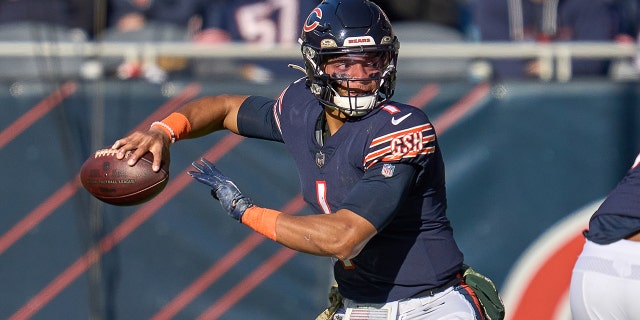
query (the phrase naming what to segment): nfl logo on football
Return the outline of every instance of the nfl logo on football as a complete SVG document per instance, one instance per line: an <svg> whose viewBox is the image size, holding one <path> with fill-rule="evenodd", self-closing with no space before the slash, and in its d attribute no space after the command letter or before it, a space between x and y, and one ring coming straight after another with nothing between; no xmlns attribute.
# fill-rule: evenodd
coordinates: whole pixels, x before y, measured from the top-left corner
<svg viewBox="0 0 640 320"><path fill-rule="evenodd" d="M391 164L383 164L383 169L382 167L381 173L383 176L388 178L392 176L394 172L395 166Z"/></svg>

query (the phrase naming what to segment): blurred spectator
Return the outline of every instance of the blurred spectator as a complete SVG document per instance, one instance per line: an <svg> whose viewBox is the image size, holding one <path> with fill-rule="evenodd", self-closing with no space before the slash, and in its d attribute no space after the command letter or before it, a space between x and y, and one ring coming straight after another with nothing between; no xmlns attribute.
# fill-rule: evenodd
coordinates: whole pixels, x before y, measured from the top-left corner
<svg viewBox="0 0 640 320"><path fill-rule="evenodd" d="M393 25L395 34L406 43L460 43L477 38L472 21L473 0L372 0L387 14ZM465 78L471 76L473 81L478 77L470 72L472 59L464 58L432 58L428 59L420 58L404 57L398 68L405 77L424 77L437 78L442 80Z"/></svg>
<svg viewBox="0 0 640 320"><path fill-rule="evenodd" d="M194 40L200 43L207 43L212 44L228 42L238 42L259 44L267 47L275 45L297 45L303 23L314 8L319 4L321 0L232 0L214 2L207 8L207 15L203 20L203 31L195 36ZM268 82L276 73L280 76L291 74L302 75L299 71L288 68L290 60L284 61L271 59L262 61L250 60L241 61L240 65L231 65L231 68L238 68L242 77L257 82ZM220 64L204 61L200 61L198 65L194 70L202 75L206 75L220 68Z"/></svg>
<svg viewBox="0 0 640 320"><path fill-rule="evenodd" d="M79 44L85 42L93 34L93 0L0 0L0 41L22 41L36 43L49 43L66 42ZM85 58L81 56L56 56L52 50L52 54L34 55L13 55L0 57L0 79L30 79L42 77L75 77L79 76L81 66Z"/></svg>
<svg viewBox="0 0 640 320"><path fill-rule="evenodd" d="M223 2L219 0L211 1L199 0L109 0L108 11L108 24L109 28L115 28L120 31L125 32L135 31L144 28L150 23L169 24L181 28L189 29L198 19L204 15L208 3Z"/></svg>
<svg viewBox="0 0 640 320"><path fill-rule="evenodd" d="M203 24L204 33L195 40L203 42L216 42L218 38L211 39L208 35L211 31L220 32L227 35L226 40L241 42L258 43L269 45L287 43L295 45L300 35L302 23L314 8L319 4L320 0L231 0L225 1L212 2L208 8Z"/></svg>
<svg viewBox="0 0 640 320"><path fill-rule="evenodd" d="M94 0L49 0L45 1L39 0L0 0L0 24L12 24L36 23L81 30L88 37L93 36L94 22L93 16L94 8Z"/></svg>
<svg viewBox="0 0 640 320"><path fill-rule="evenodd" d="M203 18L209 5L223 0L207 1L209 0L109 0L108 5L107 30L101 38L105 42L186 41L191 41L194 34L200 31ZM167 73L179 71L186 69L187 65L186 59L179 57L161 57L153 61L144 61L139 57L126 57L124 61L103 61L107 70L115 70L117 76L122 79L127 79L139 77L143 77L152 82L162 82L166 80Z"/></svg>
<svg viewBox="0 0 640 320"><path fill-rule="evenodd" d="M204 44L219 44L232 42L253 43L263 44L267 47L277 44L296 44L303 22L320 0L147 0L110 0L109 13L109 30L105 41L192 41ZM262 82L270 80L274 73L292 72L286 63L272 60L264 61L244 61L239 64L219 60L195 59L192 71L200 75L223 74L233 73L257 82ZM179 59L163 59L172 65L161 65L130 59L118 67L117 74L122 78L130 78L142 75L155 82L163 81L165 77L157 72L174 70L178 67L185 67L184 63L176 63Z"/></svg>
<svg viewBox="0 0 640 320"><path fill-rule="evenodd" d="M476 0L474 7L474 14L475 22L479 30L481 41L534 41L542 43L550 42L577 41L613 41L619 31L619 20L613 3L608 0ZM540 74L540 66L537 61L524 61L517 59L492 60L494 78L498 79L515 78L537 78ZM604 76L608 74L609 61L593 59L572 59L572 73L573 77L590 76Z"/></svg>
<svg viewBox="0 0 640 320"><path fill-rule="evenodd" d="M640 29L640 1L636 0L609 0L616 11L619 23L619 32L617 40L624 42L629 41L633 42Z"/></svg>
<svg viewBox="0 0 640 320"><path fill-rule="evenodd" d="M609 0L615 9L618 19L618 28L619 32L616 36L615 41L620 44L626 44L630 46L636 45L636 40L639 32L640 14L640 1L636 0ZM610 76L616 80L633 80L640 79L640 69L637 68L637 59L631 58L621 57L614 60L610 67Z"/></svg>
<svg viewBox="0 0 640 320"><path fill-rule="evenodd" d="M373 0L387 15L392 22L395 34L405 43L461 43L465 42L469 32L469 0ZM398 65L398 69L404 77L426 77L443 79L457 79L467 77L469 67L468 59L436 58L429 59L405 57Z"/></svg>

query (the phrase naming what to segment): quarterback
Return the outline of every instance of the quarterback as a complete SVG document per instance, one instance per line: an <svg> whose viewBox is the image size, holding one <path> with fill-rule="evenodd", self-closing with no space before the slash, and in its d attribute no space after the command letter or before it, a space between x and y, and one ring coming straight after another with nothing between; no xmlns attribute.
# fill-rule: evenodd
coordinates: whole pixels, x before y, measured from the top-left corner
<svg viewBox="0 0 640 320"><path fill-rule="evenodd" d="M220 130L227 130L247 137L283 142L297 165L304 200L319 214L303 216L292 216L255 204L236 187L232 180L205 159L195 162L192 177L211 188L213 196L233 218L274 241L300 252L332 258L337 289L335 303L324 315L324 319L484 319L483 309L476 295L463 280L463 255L454 239L452 226L446 215L447 206L444 165L435 130L426 114L417 108L391 99L395 89L399 42L385 13L375 4L366 0L325 0L314 9L303 24L300 40L305 76L287 86L276 99L258 96L221 95L201 98L187 104L145 132L136 132L115 142L113 146L123 157L126 151L135 150L131 164L148 151L153 152L156 169L168 155L170 143L183 139L199 137Z"/></svg>

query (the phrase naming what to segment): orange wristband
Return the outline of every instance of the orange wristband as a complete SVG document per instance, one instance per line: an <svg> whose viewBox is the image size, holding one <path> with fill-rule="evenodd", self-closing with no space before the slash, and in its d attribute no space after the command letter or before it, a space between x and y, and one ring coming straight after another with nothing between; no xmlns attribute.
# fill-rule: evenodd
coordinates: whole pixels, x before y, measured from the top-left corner
<svg viewBox="0 0 640 320"><path fill-rule="evenodd" d="M167 130L171 134L173 134L174 141L180 140L184 138L188 135L191 130L191 125L189 121L186 116L181 113L174 112L168 116L160 122L168 126L172 130Z"/></svg>
<svg viewBox="0 0 640 320"><path fill-rule="evenodd" d="M252 206L245 211L242 217L241 222L261 234L272 240L276 241L276 222L278 217L281 213L280 211L264 208L256 206Z"/></svg>

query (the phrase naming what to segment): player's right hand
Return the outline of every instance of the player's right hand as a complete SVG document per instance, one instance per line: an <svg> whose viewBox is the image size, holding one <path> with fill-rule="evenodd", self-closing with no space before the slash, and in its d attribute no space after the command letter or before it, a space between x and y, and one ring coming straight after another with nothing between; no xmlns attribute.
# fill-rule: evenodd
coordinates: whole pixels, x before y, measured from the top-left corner
<svg viewBox="0 0 640 320"><path fill-rule="evenodd" d="M131 166L135 165L137 162L145 153L150 152L153 154L153 162L152 167L155 172L159 171L161 167L161 164L164 160L168 165L170 161L170 156L169 147L171 143L169 137L160 129L151 127L148 131L144 132L138 131L116 141L111 148L118 150L117 157L119 159L123 159L128 151L132 151L128 163Z"/></svg>

